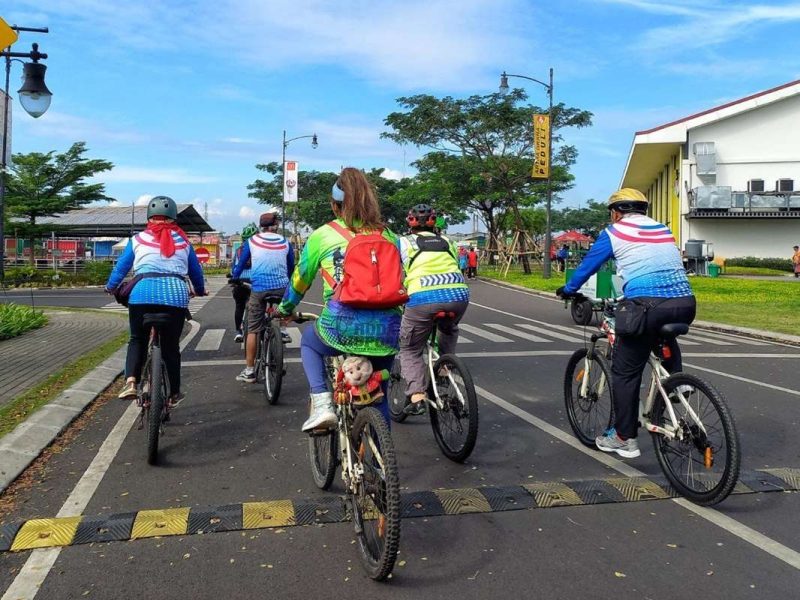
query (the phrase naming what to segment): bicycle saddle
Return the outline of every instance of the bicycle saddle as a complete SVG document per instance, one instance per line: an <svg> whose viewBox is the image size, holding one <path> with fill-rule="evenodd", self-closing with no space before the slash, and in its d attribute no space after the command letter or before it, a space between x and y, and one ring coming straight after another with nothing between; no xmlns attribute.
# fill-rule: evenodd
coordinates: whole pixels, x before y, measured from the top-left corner
<svg viewBox="0 0 800 600"><path fill-rule="evenodd" d="M663 325L660 329L659 332L660 337L666 339L673 339L681 335L687 334L689 330L689 325L682 323L672 323Z"/></svg>
<svg viewBox="0 0 800 600"><path fill-rule="evenodd" d="M146 327L156 326L157 327L164 326L170 324L174 319L173 315L166 313L145 313L143 320L143 325Z"/></svg>

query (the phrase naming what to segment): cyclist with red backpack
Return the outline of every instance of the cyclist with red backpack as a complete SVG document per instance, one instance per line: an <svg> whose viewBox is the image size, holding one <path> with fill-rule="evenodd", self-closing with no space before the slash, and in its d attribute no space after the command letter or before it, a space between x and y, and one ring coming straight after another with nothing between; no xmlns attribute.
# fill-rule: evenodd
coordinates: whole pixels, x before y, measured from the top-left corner
<svg viewBox="0 0 800 600"><path fill-rule="evenodd" d="M309 236L278 311L280 317L289 318L311 285L318 271L322 274L324 307L314 326L305 328L301 340L302 364L310 386L311 414L302 427L303 431L334 427L337 421L331 393L328 388L325 357L347 354L369 357L375 370L390 369L397 351L401 317L400 307L408 298L403 284L404 278L396 236L384 226L374 188L359 169L348 167L343 170L333 187L331 206L335 219L317 229ZM388 420L388 404L382 401L380 408ZM384 396L387 382L383 383Z"/></svg>
<svg viewBox="0 0 800 600"><path fill-rule="evenodd" d="M435 210L428 204L418 204L409 211L406 221L411 230L411 234L400 238L400 249L406 276L406 284L410 299L405 309L401 327L399 355L403 377L407 383L406 395L412 400L405 408L406 414L419 415L424 413L426 396L426 368L422 355L433 327L439 328L437 339L441 355L454 353L458 338L458 325L469 304L469 288L461 271L455 244L437 232ZM437 320L436 315L442 312L452 314L451 318Z"/></svg>

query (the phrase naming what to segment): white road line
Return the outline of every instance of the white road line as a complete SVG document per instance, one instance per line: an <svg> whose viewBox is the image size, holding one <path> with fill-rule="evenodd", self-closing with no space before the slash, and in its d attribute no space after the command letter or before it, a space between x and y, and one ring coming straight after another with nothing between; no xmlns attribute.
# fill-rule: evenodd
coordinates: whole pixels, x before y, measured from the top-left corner
<svg viewBox="0 0 800 600"><path fill-rule="evenodd" d="M489 323L485 323L486 326L530 341L544 343L549 343L553 341L525 332L516 330L511 327L499 324Z"/></svg>
<svg viewBox="0 0 800 600"><path fill-rule="evenodd" d="M489 332L483 330L479 328L462 322L459 324L459 328L479 337L486 339L493 342L504 343L512 342L511 339Z"/></svg>
<svg viewBox="0 0 800 600"><path fill-rule="evenodd" d="M685 340L690 340L704 342L720 346L731 346L736 345L735 343L698 335L693 332L693 333L679 337L679 342Z"/></svg>
<svg viewBox="0 0 800 600"><path fill-rule="evenodd" d="M713 509L698 506L683 498L674 498L672 501L723 529L733 535L755 546L796 569L800 569L800 553L735 520ZM584 446L572 436L479 386L475 386L476 392L484 398L582 453L628 477L647 477L647 474L604 453L594 451Z"/></svg>
<svg viewBox="0 0 800 600"><path fill-rule="evenodd" d="M224 329L207 329L203 334L196 346L194 351L215 351L219 350L221 344L226 330Z"/></svg>
<svg viewBox="0 0 800 600"><path fill-rule="evenodd" d="M222 366L241 366L245 364L244 358L240 359L227 359L186 361L182 361L181 367L195 367ZM284 357L284 363L301 363L302 359L299 357Z"/></svg>
<svg viewBox="0 0 800 600"><path fill-rule="evenodd" d="M708 352L702 353L684 352L681 356L686 357L719 358L766 358L789 359L800 359L800 354L776 353L752 353L745 352L741 353L731 352Z"/></svg>
<svg viewBox="0 0 800 600"><path fill-rule="evenodd" d="M774 343L755 340L755 339L737 335L717 332L712 332L706 329L693 329L692 332L700 332L705 337L715 339L720 339L726 341L739 341L747 343L748 345L761 346L765 346L774 345Z"/></svg>
<svg viewBox="0 0 800 600"><path fill-rule="evenodd" d="M573 336L576 336L575 328L546 322L523 316L518 314L505 311L471 301L469 306L474 306L502 314L510 316L530 322L538 324L547 328L562 331ZM591 334L586 332L587 327L576 326L578 330L584 333L586 337L586 341L588 341ZM597 328L587 328L593 331Z"/></svg>
<svg viewBox="0 0 800 600"><path fill-rule="evenodd" d="M778 386L732 374L683 362L684 366L721 376L744 382L793 395L800 396L800 391L788 388ZM747 357L749 355L743 355L743 357Z"/></svg>
<svg viewBox="0 0 800 600"><path fill-rule="evenodd" d="M102 444L98 452L59 511L56 517L81 516L118 452L140 411L135 402L131 402ZM34 549L17 576L2 597L2 600L33 600L59 556L62 548ZM198 322L190 321L191 330L181 342L181 350L185 349L188 344L196 335L200 329Z"/></svg>
<svg viewBox="0 0 800 600"><path fill-rule="evenodd" d="M459 332L458 342L459 346L461 344L471 344L474 342L471 339L461 335Z"/></svg>
<svg viewBox="0 0 800 600"><path fill-rule="evenodd" d="M529 330L538 332L553 338L573 343L583 343L583 338L576 335L568 335L556 332L546 328L526 323L517 323L516 326Z"/></svg>
<svg viewBox="0 0 800 600"><path fill-rule="evenodd" d="M551 356L571 356L574 350L544 350L542 351L511 351L489 352L468 352L464 353L458 352L457 355L461 358L505 358L528 357Z"/></svg>
<svg viewBox="0 0 800 600"><path fill-rule="evenodd" d="M291 337L291 342L285 345L286 348L299 348L302 335L302 333L298 327L288 327L286 330L287 334Z"/></svg>
<svg viewBox="0 0 800 600"><path fill-rule="evenodd" d="M679 341L679 345L682 346L700 346L703 345L699 342L692 341L686 339L686 336L680 336Z"/></svg>

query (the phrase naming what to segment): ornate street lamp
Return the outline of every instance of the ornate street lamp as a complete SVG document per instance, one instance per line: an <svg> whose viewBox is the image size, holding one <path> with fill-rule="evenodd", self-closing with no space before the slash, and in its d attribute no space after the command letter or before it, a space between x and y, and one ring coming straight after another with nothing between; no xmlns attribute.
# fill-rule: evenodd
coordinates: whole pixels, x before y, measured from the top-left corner
<svg viewBox="0 0 800 600"><path fill-rule="evenodd" d="M311 138L311 145L312 149L316 149L318 146L318 139L316 134L300 136L288 139L286 137L286 129L283 132L282 157L282 171L285 182L286 154L286 148L291 142L301 139ZM284 237L286 236L285 219L285 188L282 196L281 213L281 221ZM295 206L294 217L295 238L297 231L297 226L296 221L297 215L297 211Z"/></svg>

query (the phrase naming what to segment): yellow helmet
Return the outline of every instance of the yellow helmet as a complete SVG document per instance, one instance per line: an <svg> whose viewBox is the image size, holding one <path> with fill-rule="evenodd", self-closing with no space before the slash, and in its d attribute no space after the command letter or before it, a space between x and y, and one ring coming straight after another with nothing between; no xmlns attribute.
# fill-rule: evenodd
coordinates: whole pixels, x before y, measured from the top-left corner
<svg viewBox="0 0 800 600"><path fill-rule="evenodd" d="M649 204L647 197L639 190L632 188L622 188L611 195L608 200L607 205L610 208L618 204L640 203Z"/></svg>

